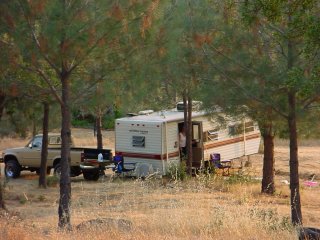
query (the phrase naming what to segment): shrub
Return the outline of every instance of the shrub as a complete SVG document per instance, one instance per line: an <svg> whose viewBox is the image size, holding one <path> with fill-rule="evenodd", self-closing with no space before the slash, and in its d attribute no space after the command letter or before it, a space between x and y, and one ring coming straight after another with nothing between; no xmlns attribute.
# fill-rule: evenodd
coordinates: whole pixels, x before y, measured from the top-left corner
<svg viewBox="0 0 320 240"><path fill-rule="evenodd" d="M54 175L52 176L48 176L47 179L47 186L51 187L55 187L58 186L59 182L60 181L58 176Z"/></svg>
<svg viewBox="0 0 320 240"><path fill-rule="evenodd" d="M172 179L176 181L181 181L185 180L187 175L186 170L186 165L185 161L182 161L180 164L170 163L168 168L168 172L167 175Z"/></svg>
<svg viewBox="0 0 320 240"><path fill-rule="evenodd" d="M230 184L247 183L256 183L260 181L254 179L250 176L249 175L237 174L232 174L234 175L230 175L230 176L227 180L228 183Z"/></svg>

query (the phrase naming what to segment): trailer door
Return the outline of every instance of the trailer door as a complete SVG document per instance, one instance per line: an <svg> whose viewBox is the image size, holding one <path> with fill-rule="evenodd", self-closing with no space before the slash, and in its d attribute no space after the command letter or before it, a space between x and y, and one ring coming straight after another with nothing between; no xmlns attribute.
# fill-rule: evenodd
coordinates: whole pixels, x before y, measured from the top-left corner
<svg viewBox="0 0 320 240"><path fill-rule="evenodd" d="M192 124L192 154L193 158L192 163L192 167L194 167L199 168L203 159L203 129L202 122L197 121L193 121Z"/></svg>

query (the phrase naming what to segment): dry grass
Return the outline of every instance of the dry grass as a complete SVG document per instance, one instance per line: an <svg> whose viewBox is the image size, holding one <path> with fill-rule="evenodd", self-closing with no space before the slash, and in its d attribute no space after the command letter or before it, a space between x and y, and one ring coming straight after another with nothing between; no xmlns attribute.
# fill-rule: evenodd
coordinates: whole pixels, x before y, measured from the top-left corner
<svg viewBox="0 0 320 240"><path fill-rule="evenodd" d="M115 239L296 239L296 232L290 225L290 193L288 185L281 184L281 180L289 180L288 173L288 150L284 145L276 146L276 169L278 173L276 180L277 193L273 196L269 196L260 194L260 181L247 180L246 176L261 177L261 155L251 156L252 166L243 171L244 177L227 179L223 177L201 175L183 182L164 182L160 179L144 181L128 179L116 179L110 182L111 172L107 171L106 177L96 182L85 182L81 176L72 179L72 223L75 229L70 233L57 232L58 218L57 214L59 194L58 186L40 190L37 185L38 178L35 174L23 173L21 178L12 180L6 184L5 193L6 204L13 216L0 218L0 239L6 239L10 240L19 239ZM301 193L304 222L306 226L320 227L320 187L308 188L301 183ZM308 174L316 174L315 180L319 180L319 168L317 149L308 146L300 148L301 182L308 179ZM111 219L115 221L121 219L130 221L132 225L128 228L107 221L91 225L81 230L76 229L76 225L94 219ZM77 139L81 139L83 146L90 146L93 142L92 131L75 133ZM113 132L107 132L103 135L109 140L110 148L113 148Z"/></svg>
<svg viewBox="0 0 320 240"><path fill-rule="evenodd" d="M13 226L28 230L17 236L11 224L4 231L10 239L29 239L35 231L39 239L101 239L236 239L292 239L296 233L289 225L288 215L279 213L275 203L282 200L282 197L268 197L259 195L259 184L240 184L230 185L227 191L223 179L191 179L182 183L169 183L165 188L158 179L145 182L137 180L119 180L112 182L106 180L96 183L84 182L79 178L72 182L73 188L72 221L74 226L91 219L126 219L132 223L132 228L123 229L106 224L89 226L83 230L75 230L70 234L57 232L55 227L57 222L58 188L52 188L45 190L35 188L36 180L20 180L30 182L25 184L28 201L21 203L21 194L16 191L21 188L18 180L9 183L6 192L7 205L19 212L22 219ZM44 200L38 196L46 196ZM289 209L288 203L285 208Z"/></svg>

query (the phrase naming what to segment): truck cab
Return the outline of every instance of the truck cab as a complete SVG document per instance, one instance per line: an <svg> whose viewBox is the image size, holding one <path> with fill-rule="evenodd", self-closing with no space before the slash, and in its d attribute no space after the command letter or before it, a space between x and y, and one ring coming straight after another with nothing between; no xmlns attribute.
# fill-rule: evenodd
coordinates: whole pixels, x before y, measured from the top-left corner
<svg viewBox="0 0 320 240"><path fill-rule="evenodd" d="M38 174L40 171L41 157L42 143L42 139L43 135L40 134L33 137L24 147L12 148L4 150L2 154L2 158L5 165L5 173L7 177L12 178L16 178L20 176L21 171L26 170L33 172L36 171ZM48 174L53 167L55 172L59 172L60 167L61 153L61 138L60 134L56 133L50 133L48 136L48 145L47 168ZM77 175L81 174L80 164L81 156L82 149L71 148L70 155L71 157L71 165L72 171L77 174L71 174L73 175ZM71 147L73 146L73 141L71 141Z"/></svg>

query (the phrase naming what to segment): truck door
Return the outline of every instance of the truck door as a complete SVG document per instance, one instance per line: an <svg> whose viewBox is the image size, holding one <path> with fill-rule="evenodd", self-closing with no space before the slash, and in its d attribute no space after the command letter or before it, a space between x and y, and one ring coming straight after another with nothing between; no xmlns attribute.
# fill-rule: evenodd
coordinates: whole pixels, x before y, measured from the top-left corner
<svg viewBox="0 0 320 240"><path fill-rule="evenodd" d="M202 122L197 121L193 121L192 124L192 157L193 155L192 167L194 167L199 168L203 159L203 129Z"/></svg>
<svg viewBox="0 0 320 240"><path fill-rule="evenodd" d="M22 162L28 163L28 166L32 167L37 166L37 167L40 166L41 153L42 141L42 136L37 136L33 138L25 148L25 151L21 154L23 154L22 158L25 160Z"/></svg>

